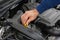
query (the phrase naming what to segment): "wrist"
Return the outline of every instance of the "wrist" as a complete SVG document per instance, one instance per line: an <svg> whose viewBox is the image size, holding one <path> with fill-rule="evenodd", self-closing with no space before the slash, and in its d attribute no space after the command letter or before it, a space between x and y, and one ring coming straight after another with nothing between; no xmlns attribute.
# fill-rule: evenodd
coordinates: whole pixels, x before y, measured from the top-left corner
<svg viewBox="0 0 60 40"><path fill-rule="evenodd" d="M35 9L33 9L34 15L35 13L38 17L39 13L36 9Z"/></svg>

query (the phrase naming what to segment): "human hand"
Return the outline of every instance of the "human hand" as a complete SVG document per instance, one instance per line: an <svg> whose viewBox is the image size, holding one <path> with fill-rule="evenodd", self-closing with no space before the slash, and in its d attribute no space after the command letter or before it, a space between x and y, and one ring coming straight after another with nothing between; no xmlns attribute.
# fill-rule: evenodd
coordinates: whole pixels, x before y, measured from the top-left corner
<svg viewBox="0 0 60 40"><path fill-rule="evenodd" d="M23 25L26 24L28 25L30 22L36 19L39 13L38 12L35 8L34 10L27 11L21 16L21 20Z"/></svg>

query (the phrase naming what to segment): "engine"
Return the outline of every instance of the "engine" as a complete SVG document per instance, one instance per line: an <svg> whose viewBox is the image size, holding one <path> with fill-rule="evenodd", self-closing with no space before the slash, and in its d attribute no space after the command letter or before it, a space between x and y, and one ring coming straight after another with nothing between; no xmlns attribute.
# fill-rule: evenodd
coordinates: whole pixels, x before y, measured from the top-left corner
<svg viewBox="0 0 60 40"><path fill-rule="evenodd" d="M36 6L38 6L41 1L37 0L0 0L0 40L60 40L60 11L59 7L60 9L59 5L58 7L49 9L44 12L37 17L37 19L32 22L28 25L28 28L26 28L22 25L21 21L21 17L20 19L21 15L23 15L25 11L30 10L36 8Z"/></svg>

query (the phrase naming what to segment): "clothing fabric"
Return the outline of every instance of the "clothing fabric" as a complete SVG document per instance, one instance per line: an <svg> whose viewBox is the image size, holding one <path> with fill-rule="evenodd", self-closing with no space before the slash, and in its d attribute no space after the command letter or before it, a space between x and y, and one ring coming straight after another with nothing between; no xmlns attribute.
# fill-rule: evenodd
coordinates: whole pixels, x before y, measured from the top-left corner
<svg viewBox="0 0 60 40"><path fill-rule="evenodd" d="M42 0L40 4L40 6L39 4L36 8L37 10L40 14L46 10L54 7L58 5L59 3L60 5L60 0Z"/></svg>

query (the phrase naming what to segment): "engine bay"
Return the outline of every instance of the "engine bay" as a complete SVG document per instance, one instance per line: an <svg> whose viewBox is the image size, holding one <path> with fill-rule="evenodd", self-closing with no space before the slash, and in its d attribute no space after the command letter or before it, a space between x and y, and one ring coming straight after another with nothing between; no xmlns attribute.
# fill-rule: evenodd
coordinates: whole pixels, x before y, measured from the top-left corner
<svg viewBox="0 0 60 40"><path fill-rule="evenodd" d="M0 3L0 40L60 40L60 12L59 8L50 8L52 9L47 10L37 17L37 19L32 22L28 25L28 28L24 27L21 22L21 17L20 19L21 15L23 15L25 11L30 10L31 10L37 7L41 1L37 0L31 1L33 0L2 0L4 1L1 0Z"/></svg>

